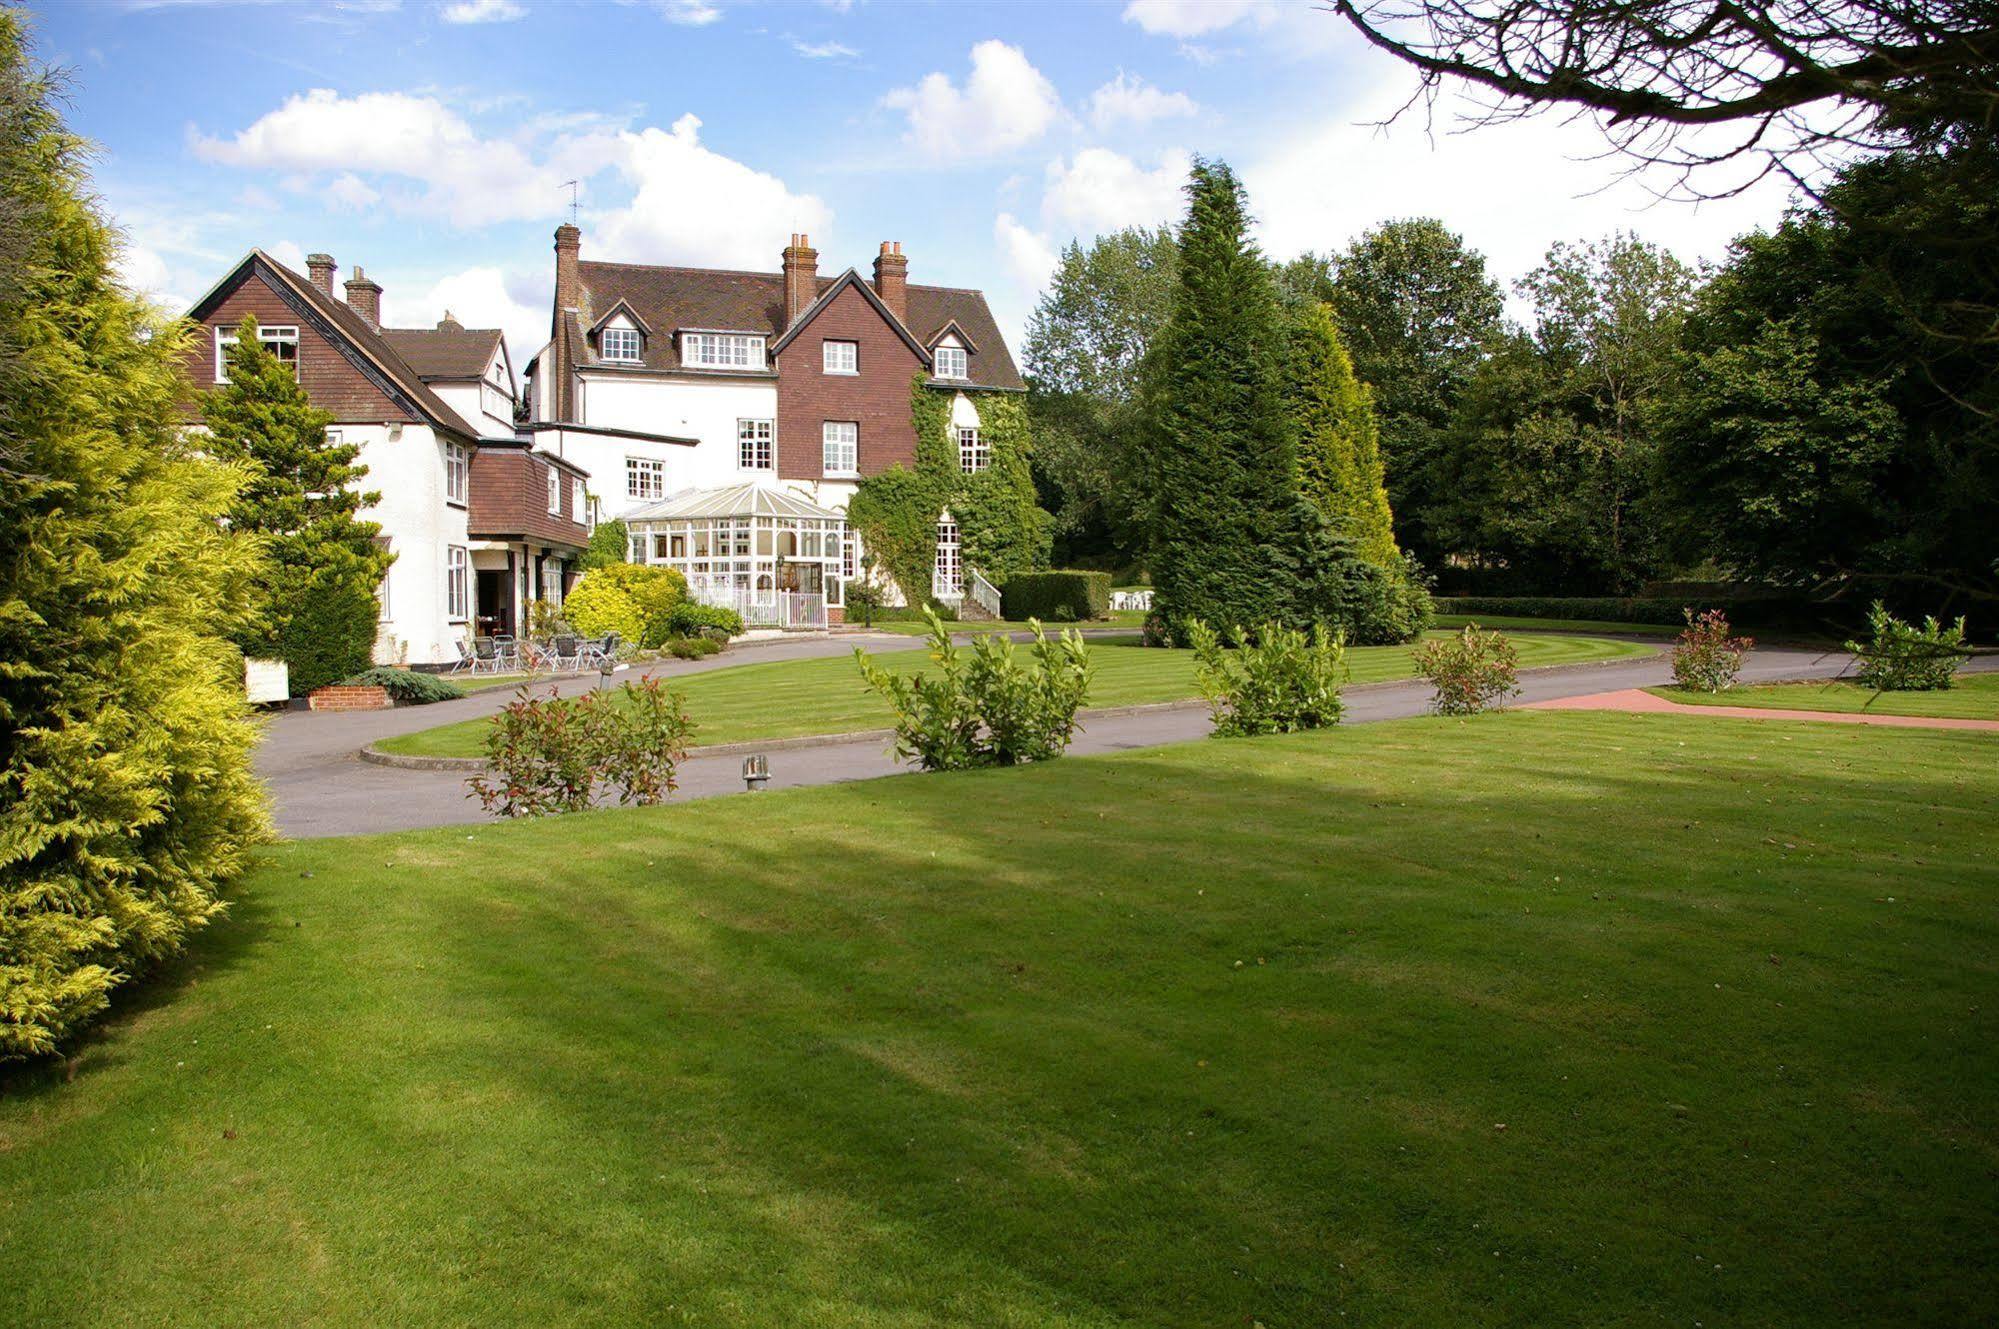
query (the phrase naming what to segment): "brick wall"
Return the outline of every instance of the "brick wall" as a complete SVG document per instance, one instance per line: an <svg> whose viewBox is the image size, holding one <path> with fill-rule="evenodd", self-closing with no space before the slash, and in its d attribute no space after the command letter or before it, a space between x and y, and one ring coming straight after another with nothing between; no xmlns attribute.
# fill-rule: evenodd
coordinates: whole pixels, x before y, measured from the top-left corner
<svg viewBox="0 0 1999 1329"><path fill-rule="evenodd" d="M358 686L330 685L312 691L307 698L309 708L314 711L357 711L387 709L392 705L388 692L380 686Z"/></svg>
<svg viewBox="0 0 1999 1329"><path fill-rule="evenodd" d="M552 544L580 546L587 542L588 532L574 504L573 475L520 448L481 446L475 449L469 475L469 528L474 538L489 535L517 535ZM557 472L560 515L548 513L546 476L552 468Z"/></svg>
<svg viewBox="0 0 1999 1329"><path fill-rule="evenodd" d="M878 474L897 461L908 467L914 464L916 438L909 407L911 379L923 363L858 290L849 286L778 355L777 470L783 479L822 479L822 424L826 421L855 421L859 424L858 463L862 476ZM822 342L829 339L858 341L858 376L827 375L822 370Z"/></svg>
<svg viewBox="0 0 1999 1329"><path fill-rule="evenodd" d="M354 423L396 421L414 423L419 421L361 373L351 361L254 272L247 272L239 284L202 323L185 362L188 379L194 390L205 391L215 388L215 328L235 328L246 314L254 314L263 326L293 326L299 329L299 374L313 405L332 414L336 422Z"/></svg>

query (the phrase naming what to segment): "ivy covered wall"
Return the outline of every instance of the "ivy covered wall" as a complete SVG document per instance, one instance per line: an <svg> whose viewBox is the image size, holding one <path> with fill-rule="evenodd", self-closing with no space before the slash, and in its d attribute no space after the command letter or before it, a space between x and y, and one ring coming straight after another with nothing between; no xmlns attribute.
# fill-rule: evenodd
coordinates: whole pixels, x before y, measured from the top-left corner
<svg viewBox="0 0 1999 1329"><path fill-rule="evenodd" d="M1037 506L1030 470L1031 437L1023 398L1014 393L968 393L979 411L981 436L991 453L985 470L965 474L950 423L953 394L927 387L920 373L912 382L911 410L917 436L914 470L899 465L861 481L847 509L848 522L857 530L877 569L893 580L910 606L927 603L936 553L936 527L940 514L948 509L959 524L963 566L976 569L997 585L1016 573L1046 568L1051 547L1052 518Z"/></svg>

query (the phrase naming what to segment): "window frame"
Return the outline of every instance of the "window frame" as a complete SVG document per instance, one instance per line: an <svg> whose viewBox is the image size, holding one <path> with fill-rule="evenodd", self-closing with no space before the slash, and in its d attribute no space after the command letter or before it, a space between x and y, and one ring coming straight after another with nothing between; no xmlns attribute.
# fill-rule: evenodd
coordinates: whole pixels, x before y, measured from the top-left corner
<svg viewBox="0 0 1999 1329"><path fill-rule="evenodd" d="M664 497L665 465L663 459L626 455L627 498L655 501ZM633 483L641 476L650 476L653 482L653 492L643 492Z"/></svg>
<svg viewBox="0 0 1999 1329"><path fill-rule="evenodd" d="M765 367L767 338L758 334L711 331L685 331L680 334L682 367L689 368L733 370L760 370ZM724 353L716 354L719 347Z"/></svg>
<svg viewBox="0 0 1999 1329"><path fill-rule="evenodd" d="M556 467L544 464L547 491L548 515L560 517L561 513L561 492L560 475Z"/></svg>
<svg viewBox="0 0 1999 1329"><path fill-rule="evenodd" d="M259 325L257 331L260 344L273 343L292 346L292 353L288 362L296 382L300 372L300 328L295 325ZM214 380L217 384L228 384L226 360L227 348L236 344L238 337L236 326L217 325L215 329Z"/></svg>
<svg viewBox="0 0 1999 1329"><path fill-rule="evenodd" d="M933 562L933 594L940 597L963 594L964 579L962 553L962 532L956 520L950 517L940 517L936 527L936 552Z"/></svg>
<svg viewBox="0 0 1999 1329"><path fill-rule="evenodd" d="M831 477L859 477L858 457L859 426L857 421L841 420L824 420L822 424L822 474ZM850 464L843 467L835 465L832 449L837 446L845 448ZM845 438L836 436L835 430L850 431Z"/></svg>
<svg viewBox="0 0 1999 1329"><path fill-rule="evenodd" d="M984 440L980 426L955 426L954 431L957 439L961 472L967 474L978 474L991 465L991 446Z"/></svg>
<svg viewBox="0 0 1999 1329"><path fill-rule="evenodd" d="M599 334L599 348L601 357L608 362L620 364L638 364L643 362L643 335L635 328L620 326L602 328ZM614 336L622 345L627 337L631 348L631 355L615 354L610 350L611 340Z"/></svg>
<svg viewBox="0 0 1999 1329"><path fill-rule="evenodd" d="M775 442L773 420L739 417L737 421L738 470L759 471L770 471L774 469Z"/></svg>
<svg viewBox="0 0 1999 1329"><path fill-rule="evenodd" d="M446 573L446 618L451 623L466 623L470 617L470 574L469 551L466 546L453 544L447 546Z"/></svg>
<svg viewBox="0 0 1999 1329"><path fill-rule="evenodd" d="M969 357L967 351L961 346L940 346L933 348L933 373L936 378L958 381L967 381L969 377ZM955 373L944 368L946 357L952 357L956 367Z"/></svg>
<svg viewBox="0 0 1999 1329"><path fill-rule="evenodd" d="M588 525L588 498L585 483L581 478L571 476L571 498L573 509L573 520Z"/></svg>
<svg viewBox="0 0 1999 1329"><path fill-rule="evenodd" d="M859 342L851 339L823 339L822 344L822 372L827 375L840 376L859 376L858 362ZM839 357L845 364L835 363L835 348L840 348L844 353Z"/></svg>
<svg viewBox="0 0 1999 1329"><path fill-rule="evenodd" d="M447 440L445 444L445 499L448 504L459 507L465 507L469 501L469 478L470 448L463 443Z"/></svg>

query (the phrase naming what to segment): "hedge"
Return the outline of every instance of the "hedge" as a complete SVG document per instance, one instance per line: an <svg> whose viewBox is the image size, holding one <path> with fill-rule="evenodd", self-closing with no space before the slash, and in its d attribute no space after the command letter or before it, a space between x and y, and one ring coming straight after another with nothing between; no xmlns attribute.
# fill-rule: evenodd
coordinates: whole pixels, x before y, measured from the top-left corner
<svg viewBox="0 0 1999 1329"><path fill-rule="evenodd" d="M1818 633L1845 629L1865 616L1862 606L1767 596L1705 596L1675 597L1437 597L1433 606L1436 615L1482 615L1606 621L1678 629L1684 626L1683 610L1721 609L1733 627Z"/></svg>
<svg viewBox="0 0 1999 1329"><path fill-rule="evenodd" d="M1112 579L1108 572L1063 570L1046 572L1017 574L1007 580L1002 589L1002 617L1010 621L1023 621L1030 618L1051 622L1074 622L1108 617Z"/></svg>

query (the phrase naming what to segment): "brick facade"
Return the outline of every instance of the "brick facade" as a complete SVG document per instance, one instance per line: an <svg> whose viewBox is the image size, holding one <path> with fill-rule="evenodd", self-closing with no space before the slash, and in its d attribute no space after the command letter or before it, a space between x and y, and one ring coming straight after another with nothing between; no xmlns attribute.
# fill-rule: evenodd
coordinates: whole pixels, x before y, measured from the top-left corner
<svg viewBox="0 0 1999 1329"><path fill-rule="evenodd" d="M468 479L469 525L473 538L514 536L553 545L581 547L589 540L583 513L575 509L575 481L582 473L561 467L523 448L483 445L474 452ZM547 500L547 474L552 470L557 474L560 514L549 514Z"/></svg>
<svg viewBox="0 0 1999 1329"><path fill-rule="evenodd" d="M419 422L419 418L391 397L332 342L315 319L301 312L257 274L246 268L241 280L202 321L184 364L189 381L197 391L215 388L215 328L234 329L246 314L254 314L261 325L299 328L299 374L313 405L332 414L336 423Z"/></svg>
<svg viewBox="0 0 1999 1329"><path fill-rule="evenodd" d="M316 711L357 711L389 709L393 701L384 687L369 685L328 685L311 691L307 699L309 709Z"/></svg>
<svg viewBox="0 0 1999 1329"><path fill-rule="evenodd" d="M914 466L916 438L910 407L911 382L923 362L858 289L848 285L778 355L777 475L782 479L813 480L823 478L822 426L825 421L852 421L858 424L858 462L861 475L875 475L895 463ZM843 340L858 342L858 375L830 375L823 372L822 341Z"/></svg>

